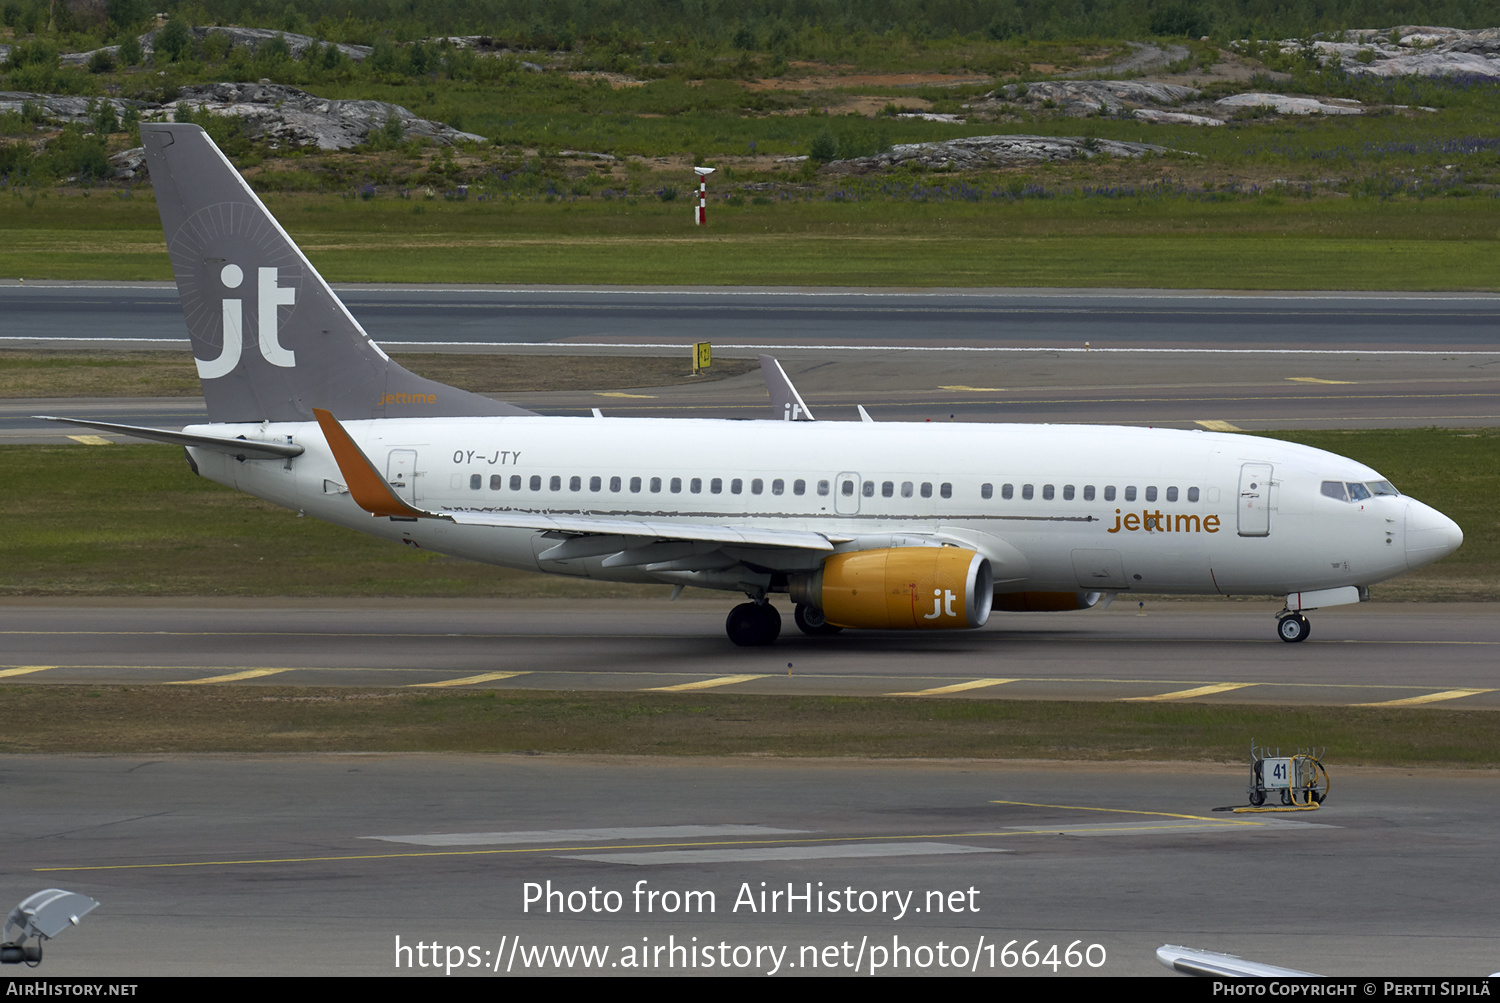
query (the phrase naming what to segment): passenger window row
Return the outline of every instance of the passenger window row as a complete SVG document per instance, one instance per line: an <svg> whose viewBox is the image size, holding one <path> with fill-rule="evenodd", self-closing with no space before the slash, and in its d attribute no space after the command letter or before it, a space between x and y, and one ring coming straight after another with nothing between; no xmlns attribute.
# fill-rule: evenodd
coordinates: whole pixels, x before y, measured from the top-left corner
<svg viewBox="0 0 1500 1003"><path fill-rule="evenodd" d="M1074 484L1064 484L1061 489L1061 500L1072 501L1080 495ZM1044 483L1041 487L1041 500L1056 500L1058 493L1056 486ZM1022 500L1033 500L1036 496L1036 486L1028 483L1021 485L1020 496ZM1134 502L1138 499L1138 488L1134 485L1126 485L1123 490L1123 501ZM1096 486L1091 484L1082 486L1081 497L1083 501L1096 501ZM1001 499L1012 500L1016 494L1015 484L1003 483L1000 490ZM1103 489L1103 501L1112 502L1118 498L1116 485L1106 485ZM1169 485L1165 490L1165 502L1175 502L1179 501L1179 487ZM1157 486L1147 486L1144 490L1144 501L1157 502L1159 495ZM1186 488L1186 501L1197 503L1201 492L1197 486ZM984 483L980 490L981 499L992 499L994 489L992 483Z"/></svg>
<svg viewBox="0 0 1500 1003"><path fill-rule="evenodd" d="M922 482L919 486L913 481L902 481L900 485L900 498L910 498L919 493L921 498L932 498L935 486L930 482ZM885 481L880 483L880 496L886 498L893 498L896 493L896 481ZM876 482L871 480L863 481L862 491L863 497L875 497ZM938 486L938 493L943 499L951 498L953 491L951 483L945 482ZM851 480L844 480L841 490L846 497L853 494L855 481Z"/></svg>
<svg viewBox="0 0 1500 1003"><path fill-rule="evenodd" d="M679 493L701 494L705 491L714 495L725 493L725 478L629 477L610 476L607 490L616 494L628 488L630 493ZM534 491L564 491L563 476L509 475L491 474L488 480L489 490ZM1372 494L1397 494L1388 482L1347 485L1347 495L1343 482L1323 482L1323 494L1344 500L1365 498ZM934 483L905 481L899 483L900 498L933 498ZM1096 501L1096 485L1083 485L1081 495L1075 485L1065 483L1060 490L1062 501ZM878 485L881 498L896 497L898 482L884 481ZM727 481L729 494L744 494L747 480L733 477ZM878 483L870 479L857 486L864 498L875 498ZM566 480L566 489L572 493L584 491L584 479L576 474ZM749 494L765 494L767 484L763 478L748 479ZM784 479L778 478L769 481L769 494L776 496L784 495L787 486ZM1052 501L1059 497L1056 485L1043 483L1040 494L1041 500ZM596 493L605 490L605 479L597 475L588 478L587 491ZM853 497L857 483L854 479L843 479L839 490L844 497ZM807 493L807 481L798 479L791 481L791 494L800 497ZM945 500L954 497L951 481L937 484L937 495ZM1014 483L1003 483L999 493L1003 500L1013 500L1017 494ZM1036 486L1027 482L1020 487L1021 500L1035 500ZM1103 489L1103 501L1112 502L1117 498L1117 486L1107 484ZM1123 488L1123 501L1136 502L1138 487L1129 485ZM816 495L829 496L831 487L829 480L816 481ZM982 483L979 496L986 501L994 497L994 484ZM1179 501L1179 487L1167 486L1164 493L1166 502ZM483 474L471 474L469 488L480 491L484 485ZM1143 499L1148 502L1158 501L1158 487L1146 486ZM1186 501L1199 502L1199 487L1186 488Z"/></svg>
<svg viewBox="0 0 1500 1003"><path fill-rule="evenodd" d="M725 493L725 478L670 478L633 476L627 479L617 475L608 478L608 492L619 493L627 488L632 493L661 493L664 489L673 494L683 493L684 489L693 494L703 493L706 485L709 494ZM518 475L506 475L492 474L488 480L489 490L534 491L550 490L557 493L565 489L562 475L532 475L528 478ZM584 478L574 474L566 480L566 491L577 492L584 491ZM596 493L605 490L605 478L595 475L587 479L587 491ZM746 479L732 478L727 481L729 494L743 494L746 488ZM748 479L749 494L758 495L766 492L766 481L761 478ZM786 493L786 480L779 478L769 481L769 491L773 496ZM791 494L798 496L806 495L807 481L798 479L791 482ZM469 481L470 490L481 490L484 485L483 474L471 474ZM829 495L830 481L824 480L817 483L817 494Z"/></svg>

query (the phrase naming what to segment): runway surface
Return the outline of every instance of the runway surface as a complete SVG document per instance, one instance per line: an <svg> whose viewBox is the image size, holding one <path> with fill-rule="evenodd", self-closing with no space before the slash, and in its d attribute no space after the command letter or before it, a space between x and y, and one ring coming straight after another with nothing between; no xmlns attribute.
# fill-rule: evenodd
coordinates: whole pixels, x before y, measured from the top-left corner
<svg viewBox="0 0 1500 1003"><path fill-rule="evenodd" d="M340 285L335 289L372 336L382 344L604 341L685 345L702 339L727 344L973 345L1082 348L1135 347L1280 349L1492 350L1497 346L1500 296L1483 294L1233 293L1146 290L990 289L881 290L877 289L442 287ZM166 283L18 283L0 281L0 337L48 342L98 338L186 340L175 287Z"/></svg>
<svg viewBox="0 0 1500 1003"><path fill-rule="evenodd" d="M248 600L216 605L169 601L10 601L0 609L0 689L7 685L206 683L574 690L705 691L769 694L912 695L976 698L1416 706L1500 710L1500 625L1490 604L1367 604L1316 611L1310 640L1288 645L1275 637L1275 602L1118 602L1108 610L1047 614L995 614L982 630L922 635L855 631L813 639L797 633L784 602L782 639L768 648L736 648L723 635L726 601L524 600Z"/></svg>
<svg viewBox="0 0 1500 1003"><path fill-rule="evenodd" d="M48 945L39 975L427 975L511 976L536 973L717 975L1028 974L1172 976L1153 956L1162 943L1184 944L1329 975L1481 975L1495 969L1494 932L1500 913L1493 866L1493 835L1500 822L1491 775L1331 768L1330 799L1316 813L1232 815L1213 808L1243 803L1248 769L1176 763L1153 766L754 760L615 760L572 757L331 755L278 757L7 757L0 760L1 830L7 846L0 885L8 903L48 885L92 895L102 906Z"/></svg>
<svg viewBox="0 0 1500 1003"><path fill-rule="evenodd" d="M1500 297L1324 294L1226 295L1149 291L944 290L888 292L861 290L385 288L349 287L341 290L376 340L392 350L529 354L683 354L693 341L710 340L720 358L776 354L819 419L856 420L862 404L879 420L1079 422L1256 431L1282 428L1465 427L1500 425ZM0 284L0 348L187 348L175 288L168 285L49 284ZM506 395L515 403L546 414L587 415L595 407L617 416L757 418L770 415L763 381L756 373L694 385ZM0 442L63 442L86 432L30 420L37 413L173 427L206 420L201 398L0 401ZM107 434L73 441L125 441Z"/></svg>

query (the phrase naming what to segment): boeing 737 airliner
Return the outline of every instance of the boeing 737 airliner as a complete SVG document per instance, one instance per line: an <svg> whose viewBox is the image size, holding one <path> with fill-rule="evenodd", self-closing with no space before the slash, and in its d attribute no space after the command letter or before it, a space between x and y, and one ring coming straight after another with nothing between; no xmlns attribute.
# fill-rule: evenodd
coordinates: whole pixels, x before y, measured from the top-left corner
<svg viewBox="0 0 1500 1003"><path fill-rule="evenodd" d="M770 644L782 621L769 596L789 592L799 629L815 635L851 628L920 630L980 627L994 610L1080 610L1121 593L1284 596L1277 634L1288 642L1307 638L1309 609L1361 601L1373 584L1440 559L1461 545L1461 529L1445 515L1399 492L1377 471L1332 453L1256 437L1200 431L1043 425L815 422L774 360L763 361L781 421L547 417L415 376L391 360L369 337L207 135L192 124L149 124L140 131L211 422L176 432L83 421L78 424L184 445L192 468L205 477L312 516L405 544L499 565L594 579L719 589L749 598L730 611L725 628L736 645Z"/></svg>

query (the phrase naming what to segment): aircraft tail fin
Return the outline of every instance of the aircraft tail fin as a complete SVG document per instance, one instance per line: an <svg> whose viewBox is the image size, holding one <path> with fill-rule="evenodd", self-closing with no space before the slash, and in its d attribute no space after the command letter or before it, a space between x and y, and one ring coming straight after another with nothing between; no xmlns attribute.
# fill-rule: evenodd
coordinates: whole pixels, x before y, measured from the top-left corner
<svg viewBox="0 0 1500 1003"><path fill-rule="evenodd" d="M376 345L202 128L188 124L141 124L141 138L211 422L312 421L314 407L326 408L345 419L392 417L450 417L531 414L524 409L426 379L405 370Z"/></svg>
<svg viewBox="0 0 1500 1003"><path fill-rule="evenodd" d="M768 355L758 356L772 405L773 414L776 419L794 421L811 421L815 420L807 406L777 359Z"/></svg>

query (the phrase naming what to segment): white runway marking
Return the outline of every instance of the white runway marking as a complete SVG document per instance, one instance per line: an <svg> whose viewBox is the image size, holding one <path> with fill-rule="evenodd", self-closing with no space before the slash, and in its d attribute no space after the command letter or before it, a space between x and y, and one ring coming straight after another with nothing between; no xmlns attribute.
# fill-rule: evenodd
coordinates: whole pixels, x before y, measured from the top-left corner
<svg viewBox="0 0 1500 1003"><path fill-rule="evenodd" d="M695 849L577 855L559 855L564 859L636 865L715 863L738 863L765 861L919 856L979 853L1008 853L1013 851L994 848L932 842L908 843L864 843L812 846L771 847L738 849Z"/></svg>
<svg viewBox="0 0 1500 1003"><path fill-rule="evenodd" d="M694 825L568 829L463 833L446 833L359 837L366 839L429 846L457 846L500 845L529 843L691 838L731 836L771 836L804 834L805 830L783 829L757 825L727 824L723 825Z"/></svg>

